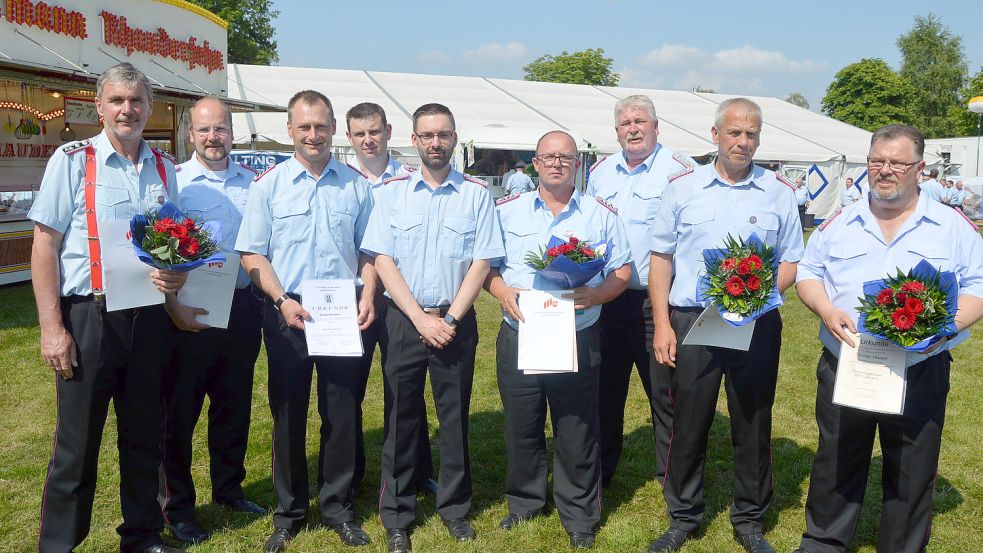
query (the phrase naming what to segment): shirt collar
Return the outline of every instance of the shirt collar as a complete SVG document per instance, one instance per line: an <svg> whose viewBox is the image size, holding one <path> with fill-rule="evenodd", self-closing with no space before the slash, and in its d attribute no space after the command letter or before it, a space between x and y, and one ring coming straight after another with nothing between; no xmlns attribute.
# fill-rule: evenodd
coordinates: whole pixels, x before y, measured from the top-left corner
<svg viewBox="0 0 983 553"><path fill-rule="evenodd" d="M390 155L385 170L381 176L383 180L397 175L398 170L395 159Z"/></svg>
<svg viewBox="0 0 983 553"><path fill-rule="evenodd" d="M196 152L189 161L181 166L181 171L187 173L189 182L200 178L208 178L206 174L214 174L214 172L204 166L197 157ZM232 177L243 169L243 168L229 158L226 158L227 162L227 176Z"/></svg>
<svg viewBox="0 0 983 553"><path fill-rule="evenodd" d="M757 181L761 179L764 175L764 170L756 165L752 164L751 170L745 178L733 184L731 184L721 177L714 163L708 164L712 171L713 179L703 188L707 188L712 185L716 185L726 187L746 187L753 186L759 189L764 189Z"/></svg>
<svg viewBox="0 0 983 553"><path fill-rule="evenodd" d="M92 141L96 151L97 159L104 164L114 154L122 160L127 159L115 150L112 143L108 137L108 131L104 130ZM155 157L150 147L146 141L141 139L140 144L140 151L138 157L138 163L150 159L151 163L155 163Z"/></svg>
<svg viewBox="0 0 983 553"><path fill-rule="evenodd" d="M295 181L302 176L308 175L314 180L319 181L327 176L332 171L337 175L339 172L339 163L334 155L331 155L320 177L316 179L310 174L304 166L297 158L296 153L285 162L287 173L291 180Z"/></svg>
<svg viewBox="0 0 983 553"><path fill-rule="evenodd" d="M909 230L920 223L923 218L938 224L941 220L942 213L938 210L945 207L940 203L930 199L923 193L919 193L919 197L914 211L898 230L895 240ZM880 232L877 221L870 208L870 195L853 205L859 206L856 212L848 221L849 222L859 218L865 229L873 233L876 227L875 235L880 236Z"/></svg>
<svg viewBox="0 0 983 553"><path fill-rule="evenodd" d="M449 173L447 179L441 184L440 188L445 185L450 184L454 188L455 192L459 192L464 181L464 175L452 168ZM421 186L429 188L423 177L422 169L418 169L410 175L410 184L413 190L418 190Z"/></svg>
<svg viewBox="0 0 983 553"><path fill-rule="evenodd" d="M566 206L564 208L560 213L581 209L583 199L583 193L575 187L572 195ZM533 203L534 210L537 209L548 209L545 202L541 196L541 189L535 191L535 195Z"/></svg>
<svg viewBox="0 0 983 553"><path fill-rule="evenodd" d="M651 154L643 160L643 162L633 168L630 168L624 150L622 150L618 158L617 164L619 168L629 174L640 167L644 167L644 171L649 171L653 166L655 157L657 156L661 148L661 144L657 143L655 148Z"/></svg>

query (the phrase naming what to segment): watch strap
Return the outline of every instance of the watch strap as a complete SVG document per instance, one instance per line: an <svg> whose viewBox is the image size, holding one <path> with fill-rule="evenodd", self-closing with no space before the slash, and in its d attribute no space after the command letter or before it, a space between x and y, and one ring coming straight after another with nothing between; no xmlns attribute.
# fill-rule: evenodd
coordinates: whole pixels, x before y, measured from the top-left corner
<svg viewBox="0 0 983 553"><path fill-rule="evenodd" d="M291 299L288 294L284 293L282 295L277 298L274 302L274 306L279 310L284 302L290 299Z"/></svg>

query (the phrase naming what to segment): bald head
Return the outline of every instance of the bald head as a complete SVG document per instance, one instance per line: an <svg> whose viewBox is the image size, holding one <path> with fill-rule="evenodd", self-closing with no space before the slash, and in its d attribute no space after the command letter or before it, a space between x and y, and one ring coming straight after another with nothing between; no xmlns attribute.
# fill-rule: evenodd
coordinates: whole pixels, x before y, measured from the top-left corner
<svg viewBox="0 0 983 553"><path fill-rule="evenodd" d="M189 115L189 130L190 140L194 145L197 160L210 170L217 171L224 170L228 165L227 157L232 148L233 138L231 112L227 105L217 98L202 98L193 105Z"/></svg>
<svg viewBox="0 0 983 553"><path fill-rule="evenodd" d="M564 148L575 155L577 154L576 140L569 134L560 130L555 130L546 133L541 137L537 143L536 150L537 154L542 153L541 148L545 141L549 141L550 145L562 144Z"/></svg>

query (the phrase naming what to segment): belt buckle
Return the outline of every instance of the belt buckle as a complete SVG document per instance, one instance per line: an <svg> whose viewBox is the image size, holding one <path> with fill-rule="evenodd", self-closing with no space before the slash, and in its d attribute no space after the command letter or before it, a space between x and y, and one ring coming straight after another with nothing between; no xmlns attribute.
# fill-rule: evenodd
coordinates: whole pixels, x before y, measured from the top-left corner
<svg viewBox="0 0 983 553"><path fill-rule="evenodd" d="M424 313L431 316L436 318L440 318L441 316L440 312L442 308L436 307L424 307L422 309Z"/></svg>
<svg viewBox="0 0 983 553"><path fill-rule="evenodd" d="M93 292L93 297L95 301L102 303L104 303L106 299L105 292L103 291L101 292Z"/></svg>

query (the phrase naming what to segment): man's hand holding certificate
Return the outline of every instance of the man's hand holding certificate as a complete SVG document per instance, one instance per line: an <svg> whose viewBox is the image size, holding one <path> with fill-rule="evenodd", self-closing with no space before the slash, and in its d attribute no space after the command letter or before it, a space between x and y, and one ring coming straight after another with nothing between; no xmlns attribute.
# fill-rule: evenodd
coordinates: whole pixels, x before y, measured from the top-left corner
<svg viewBox="0 0 983 553"><path fill-rule="evenodd" d="M354 283L352 280L303 280L302 285L302 299L304 308L310 315L310 320L305 321L305 331L309 355L354 357L363 355L363 347L357 321L358 313Z"/></svg>

